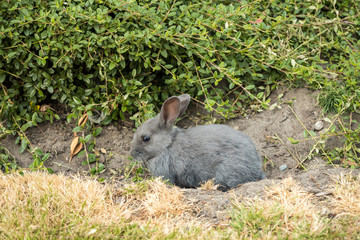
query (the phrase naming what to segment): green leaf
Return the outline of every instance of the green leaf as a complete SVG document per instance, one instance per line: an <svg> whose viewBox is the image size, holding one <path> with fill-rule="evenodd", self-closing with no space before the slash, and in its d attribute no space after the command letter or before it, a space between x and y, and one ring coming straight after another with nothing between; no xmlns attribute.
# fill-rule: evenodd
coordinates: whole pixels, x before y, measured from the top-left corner
<svg viewBox="0 0 360 240"><path fill-rule="evenodd" d="M18 53L16 52L12 52L8 54L7 57L11 59L12 58Z"/></svg>
<svg viewBox="0 0 360 240"><path fill-rule="evenodd" d="M111 123L112 120L110 116L108 117L107 117L103 120L101 124L103 125L107 125Z"/></svg>
<svg viewBox="0 0 360 240"><path fill-rule="evenodd" d="M81 105L81 101L78 97L74 96L73 98L74 102L78 105Z"/></svg>
<svg viewBox="0 0 360 240"><path fill-rule="evenodd" d="M81 126L77 126L71 131L76 132L78 132L82 130L82 127Z"/></svg>
<svg viewBox="0 0 360 240"><path fill-rule="evenodd" d="M31 90L29 96L31 99L34 95L35 97L36 90L35 88Z"/></svg>
<svg viewBox="0 0 360 240"><path fill-rule="evenodd" d="M307 130L304 130L304 138L307 138L308 136L308 134Z"/></svg>
<svg viewBox="0 0 360 240"><path fill-rule="evenodd" d="M104 168L105 170L105 165L101 163L99 163L98 168L98 170L99 172L103 170Z"/></svg>
<svg viewBox="0 0 360 240"><path fill-rule="evenodd" d="M312 137L316 136L316 133L314 131L310 130L309 132Z"/></svg>
<svg viewBox="0 0 360 240"><path fill-rule="evenodd" d="M299 141L294 139L290 137L288 137L288 139L291 143L292 144L298 144L299 142Z"/></svg>
<svg viewBox="0 0 360 240"><path fill-rule="evenodd" d="M19 151L21 153L23 153L26 149L28 145L28 142L26 138L22 138L21 141L21 145Z"/></svg>
<svg viewBox="0 0 360 240"><path fill-rule="evenodd" d="M43 162L47 160L49 158L50 154L51 153L46 153L42 158L42 160Z"/></svg>
<svg viewBox="0 0 360 240"><path fill-rule="evenodd" d="M264 96L264 92L261 92L257 94L257 98L260 99Z"/></svg>
<svg viewBox="0 0 360 240"><path fill-rule="evenodd" d="M334 124L332 127L331 125L330 131L331 133L335 133L336 129L336 126Z"/></svg>
<svg viewBox="0 0 360 240"><path fill-rule="evenodd" d="M24 125L22 125L21 129L24 133L31 125L31 122L29 122L25 123Z"/></svg>
<svg viewBox="0 0 360 240"><path fill-rule="evenodd" d="M85 136L84 141L87 142L89 141L92 136L93 135L89 134Z"/></svg>
<svg viewBox="0 0 360 240"><path fill-rule="evenodd" d="M5 73L1 72L0 73L0 83L3 83L5 81L6 75Z"/></svg>
<svg viewBox="0 0 360 240"><path fill-rule="evenodd" d="M38 116L37 112L34 112L32 116L32 122L36 123L36 121L38 117Z"/></svg>
<svg viewBox="0 0 360 240"><path fill-rule="evenodd" d="M234 82L231 82L229 86L229 89L233 89L235 85Z"/></svg>
<svg viewBox="0 0 360 240"><path fill-rule="evenodd" d="M213 106L216 102L214 100L210 99L207 100L207 101L210 106Z"/></svg>
<svg viewBox="0 0 360 240"><path fill-rule="evenodd" d="M115 68L116 67L116 63L112 62L111 62L109 66L109 70L111 70Z"/></svg>
<svg viewBox="0 0 360 240"><path fill-rule="evenodd" d="M163 50L160 52L163 57L167 58L168 56L168 54L166 50Z"/></svg>
<svg viewBox="0 0 360 240"><path fill-rule="evenodd" d="M38 148L37 147L34 151L34 153L38 155L38 156L42 156L43 154L42 150Z"/></svg>
<svg viewBox="0 0 360 240"><path fill-rule="evenodd" d="M96 128L93 132L93 135L94 137L98 136L101 132L102 131L102 127L100 127Z"/></svg>
<svg viewBox="0 0 360 240"><path fill-rule="evenodd" d="M78 158L84 155L85 155L85 150L80 151L76 156L78 157ZM86 160L85 162L87 163ZM85 163L85 165L86 165L86 164Z"/></svg>
<svg viewBox="0 0 360 240"><path fill-rule="evenodd" d="M251 90L251 89L255 88L255 85L249 85L245 87L247 90Z"/></svg>

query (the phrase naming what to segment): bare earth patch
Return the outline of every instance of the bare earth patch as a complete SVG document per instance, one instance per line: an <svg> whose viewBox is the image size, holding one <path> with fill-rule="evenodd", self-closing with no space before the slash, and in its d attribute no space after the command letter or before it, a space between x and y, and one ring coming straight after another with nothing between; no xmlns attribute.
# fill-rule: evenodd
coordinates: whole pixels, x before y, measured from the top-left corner
<svg viewBox="0 0 360 240"><path fill-rule="evenodd" d="M299 140L304 139L304 129L314 130L314 126L317 121L323 121L325 130L328 123L324 121L324 116L316 100L317 93L304 89L296 89L287 91L276 91L271 95L272 103L278 102L281 107L259 113L248 117L229 121L228 125L245 132L253 139L264 159L264 163L267 179L257 182L247 183L227 192L222 192L215 190L210 183L198 189L181 189L176 187L152 183L148 185L149 189L145 191L141 204L135 198L130 200L138 203L142 210L138 212L127 205L120 216L126 219L134 219L148 222L150 215L152 220L161 222L165 219L179 219L173 216L181 216L188 220L195 219L210 226L227 226L231 215L230 208L237 201L247 202L251 199L264 199L282 195L276 193L276 186L297 186L296 190L310 205L305 208L312 211L321 209L324 214L340 214L347 211L358 213L359 208L350 210L359 203L358 195L342 196L352 204L335 204L331 201L339 191L346 192L340 189L334 190L334 184L339 177L351 173L359 176L359 170L344 169L336 166L330 165L318 157L312 157L311 150L316 142L312 140L303 141L295 145L288 142L288 137ZM40 124L39 127L29 129L26 133L32 145L38 147L45 153L51 153L44 165L51 168L57 173L63 173L67 175L81 174L88 175L89 167L81 163L86 160L85 156L75 157L70 161L70 146L73 136L74 123L69 124L64 121L58 121L53 124L48 123ZM122 189L129 184L124 175L129 171L129 148L133 132L132 128L113 124L104 127L101 133L96 139L96 149L102 149L106 151L99 151L99 161L105 165L106 171L99 176L113 181L118 188L113 201L119 205L128 203L129 195L122 193ZM15 138L10 136L5 139L1 140L0 144L8 149L15 157L19 165L27 168L33 161L30 153L19 154L19 146L14 144ZM328 147L336 147L339 141L336 136L328 141ZM308 171L298 168L300 162ZM300 207L294 204L290 207ZM283 97L278 98L281 93Z"/></svg>

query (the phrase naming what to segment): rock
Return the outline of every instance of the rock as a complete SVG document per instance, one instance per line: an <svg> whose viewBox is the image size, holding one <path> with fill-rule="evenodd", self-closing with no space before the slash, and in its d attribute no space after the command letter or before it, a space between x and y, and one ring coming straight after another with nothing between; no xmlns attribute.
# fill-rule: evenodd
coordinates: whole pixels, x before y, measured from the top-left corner
<svg viewBox="0 0 360 240"><path fill-rule="evenodd" d="M285 171L283 170L287 169L287 166L288 165L284 164L280 166L279 169L281 171Z"/></svg>
<svg viewBox="0 0 360 240"><path fill-rule="evenodd" d="M324 192L320 192L314 195L318 197L319 197L327 195L331 195L333 193L329 191L322 191Z"/></svg>
<svg viewBox="0 0 360 240"><path fill-rule="evenodd" d="M323 129L324 125L325 124L321 121L317 121L314 126L314 130L319 131Z"/></svg>
<svg viewBox="0 0 360 240"><path fill-rule="evenodd" d="M103 165L106 161L106 159L104 155L100 155L99 159L99 163L103 163Z"/></svg>

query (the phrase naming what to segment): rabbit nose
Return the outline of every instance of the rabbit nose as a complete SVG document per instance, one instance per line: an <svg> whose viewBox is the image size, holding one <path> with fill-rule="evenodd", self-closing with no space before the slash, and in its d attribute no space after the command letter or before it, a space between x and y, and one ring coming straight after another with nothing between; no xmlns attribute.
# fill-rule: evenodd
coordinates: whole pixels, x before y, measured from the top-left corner
<svg viewBox="0 0 360 240"><path fill-rule="evenodd" d="M135 148L131 147L130 148L130 155L133 157L135 157L136 153L138 152Z"/></svg>

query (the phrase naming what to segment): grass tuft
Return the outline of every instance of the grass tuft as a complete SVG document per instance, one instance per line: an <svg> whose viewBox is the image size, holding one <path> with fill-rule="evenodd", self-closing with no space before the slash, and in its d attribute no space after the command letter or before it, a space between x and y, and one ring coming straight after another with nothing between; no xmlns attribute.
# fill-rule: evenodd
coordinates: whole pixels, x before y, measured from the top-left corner
<svg viewBox="0 0 360 240"><path fill-rule="evenodd" d="M339 215L346 215L360 217L360 182L359 180L360 176L346 175L342 175L336 179L337 183L333 187L333 191L334 198L332 204L334 208L334 212Z"/></svg>
<svg viewBox="0 0 360 240"><path fill-rule="evenodd" d="M211 179L207 181L200 186L199 189L206 190L208 190L213 191L218 190L219 186L218 184L215 184L214 179Z"/></svg>
<svg viewBox="0 0 360 240"><path fill-rule="evenodd" d="M199 216L198 212L200 207L187 199L179 188L170 186L159 179L150 180L133 183L120 187L115 184L101 184L95 180L76 176L52 175L40 172L28 172L23 176L16 174L0 175L0 239L136 239L217 239L221 238L232 239L276 239L280 238L299 239L330 239L341 238L356 239L360 233L359 221L360 205L359 191L360 187L359 176L355 177L351 175L341 176L331 187L332 195L327 195L326 204L304 189L292 178L288 178L266 189L265 198L245 199L235 198L233 202L231 217L228 222L218 226ZM329 207L325 213L321 206Z"/></svg>
<svg viewBox="0 0 360 240"><path fill-rule="evenodd" d="M270 187L267 191L267 197L264 199L251 199L241 202L234 202L234 208L232 220L232 226L237 232L239 238L260 238L271 239L275 238L308 239L316 239L348 237L350 239L356 238L359 234L360 228L355 226L359 218L347 218L340 217L334 220L333 214L323 215L323 209L319 208L318 202L315 206L315 196L307 192L295 181L291 178L286 178L281 183ZM354 194L353 188L345 182L341 182L338 188L341 196L343 192L350 192L349 197L339 202L336 193L333 199L338 205L339 211L347 211L343 205L347 205L348 198L352 199L350 210L354 215L360 210L359 200L359 196ZM358 180L356 184L360 184Z"/></svg>

